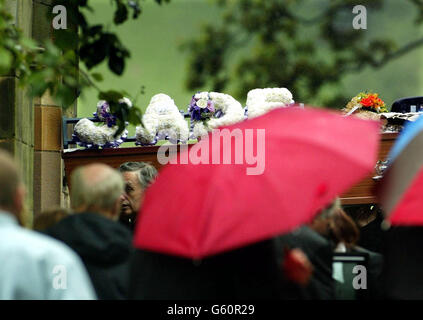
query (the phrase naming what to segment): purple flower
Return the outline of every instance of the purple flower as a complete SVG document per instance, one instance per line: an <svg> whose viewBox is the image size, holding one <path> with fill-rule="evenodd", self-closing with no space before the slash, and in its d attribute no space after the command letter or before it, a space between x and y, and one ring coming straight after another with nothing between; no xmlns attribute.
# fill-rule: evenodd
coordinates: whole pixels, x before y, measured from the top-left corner
<svg viewBox="0 0 423 320"><path fill-rule="evenodd" d="M116 125L116 116L111 113L109 104L105 101L100 101L97 106L97 111L93 115L100 120L106 122L106 123L108 127L112 127Z"/></svg>
<svg viewBox="0 0 423 320"><path fill-rule="evenodd" d="M157 135L154 140L150 143L145 143L138 141L135 142L135 145L140 146L152 146L156 144L157 144L158 141L157 137Z"/></svg>
<svg viewBox="0 0 423 320"><path fill-rule="evenodd" d="M191 107L195 106L197 101L193 95L191 102L190 101L190 105Z"/></svg>
<svg viewBox="0 0 423 320"><path fill-rule="evenodd" d="M192 110L191 113L191 120L196 121L200 121L201 119L201 109L197 107L197 109Z"/></svg>
<svg viewBox="0 0 423 320"><path fill-rule="evenodd" d="M214 112L215 110L214 106L214 102L210 100L208 100L207 104L207 108L210 112Z"/></svg>
<svg viewBox="0 0 423 320"><path fill-rule="evenodd" d="M197 104L198 99L196 99L194 94L191 100L188 110L191 114L191 120L194 121L201 121L212 116L215 111L214 102L209 99L207 102L207 107L205 108L200 108Z"/></svg>
<svg viewBox="0 0 423 320"><path fill-rule="evenodd" d="M223 112L220 110L219 110L213 115L217 118L219 118L223 116Z"/></svg>

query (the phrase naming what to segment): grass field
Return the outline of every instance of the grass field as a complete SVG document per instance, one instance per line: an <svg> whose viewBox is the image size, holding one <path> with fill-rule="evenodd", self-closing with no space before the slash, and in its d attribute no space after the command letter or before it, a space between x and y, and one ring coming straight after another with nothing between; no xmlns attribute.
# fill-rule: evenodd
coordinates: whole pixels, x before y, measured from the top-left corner
<svg viewBox="0 0 423 320"><path fill-rule="evenodd" d="M112 16L112 9L108 0L94 0L95 14L90 17L92 22L109 22L110 30L117 30L122 40L131 51L132 56L122 77L115 76L108 71L106 64L96 68L105 74L105 81L101 84L102 88L111 89L125 89L135 98L140 90L141 86L145 86L145 94L138 97L137 105L145 109L153 95L161 92L169 95L173 98L180 109L186 109L193 92L187 91L184 85L187 67L187 55L178 48L184 40L197 36L202 24L209 22L218 22L220 18L219 9L208 0L172 0L170 4L158 5L151 0L142 1L144 10L139 20L131 21L116 29L111 22ZM421 88L421 65L423 49L419 49L401 58L396 60L379 70L375 71L369 68L359 73L346 77L343 82L345 93L351 97L364 90L376 90L386 102L390 106L395 99L406 96L423 95ZM389 31L389 35L401 44L417 38L423 34L421 28L417 28L411 23L414 16L413 7L404 1L389 0L388 5L384 11L368 11L368 29L357 32L367 32L370 37L379 34L386 35ZM78 102L78 117L92 116L97 102L97 93L93 90L89 90ZM245 55L250 52L245 49ZM132 127L129 134L133 133Z"/></svg>

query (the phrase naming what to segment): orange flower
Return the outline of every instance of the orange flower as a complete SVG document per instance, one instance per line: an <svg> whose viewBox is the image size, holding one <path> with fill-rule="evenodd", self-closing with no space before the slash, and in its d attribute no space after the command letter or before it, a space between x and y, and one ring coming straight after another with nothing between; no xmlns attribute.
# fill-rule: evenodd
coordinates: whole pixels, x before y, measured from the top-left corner
<svg viewBox="0 0 423 320"><path fill-rule="evenodd" d="M361 99L360 102L364 107L366 107L377 108L381 106L384 106L384 102L379 98L378 99L378 94L368 94L366 97Z"/></svg>
<svg viewBox="0 0 423 320"><path fill-rule="evenodd" d="M354 97L352 101L355 104L359 103L362 107L367 108L374 109L371 111L374 111L378 113L383 112L389 112L386 108L385 102L381 99L379 98L379 94L377 93L365 93L363 92Z"/></svg>
<svg viewBox="0 0 423 320"><path fill-rule="evenodd" d="M368 107L372 107L374 103L374 101L373 97L370 96L366 98L363 98L360 102L363 106Z"/></svg>

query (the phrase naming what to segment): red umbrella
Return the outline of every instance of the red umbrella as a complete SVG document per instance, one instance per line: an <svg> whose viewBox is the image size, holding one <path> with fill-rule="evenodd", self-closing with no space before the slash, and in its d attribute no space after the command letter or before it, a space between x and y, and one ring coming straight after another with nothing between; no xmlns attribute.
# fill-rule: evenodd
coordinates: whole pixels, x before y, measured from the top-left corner
<svg viewBox="0 0 423 320"><path fill-rule="evenodd" d="M317 212L372 171L376 162L379 139L379 126L377 122L341 116L340 114L319 109L290 107L277 109L262 116L226 128L235 136L230 143L216 144L217 134L210 134L190 149L180 154L179 163L188 157L188 164L169 164L163 168L156 181L148 190L137 223L134 241L135 247L169 254L198 259L254 243L291 230L300 225L310 221ZM224 151L230 151L232 158L224 164L215 164L223 161ZM192 155L195 151L207 164L198 164L199 158ZM251 149L258 156L255 162L251 156ZM220 157L215 156L220 149ZM240 156L235 164L236 155Z"/></svg>

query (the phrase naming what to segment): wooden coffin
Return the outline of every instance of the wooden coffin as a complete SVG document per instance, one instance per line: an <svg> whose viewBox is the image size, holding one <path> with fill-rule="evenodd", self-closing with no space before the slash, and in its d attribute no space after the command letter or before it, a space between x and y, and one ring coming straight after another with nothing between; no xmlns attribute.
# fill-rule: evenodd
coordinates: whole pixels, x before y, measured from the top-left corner
<svg viewBox="0 0 423 320"><path fill-rule="evenodd" d="M97 162L104 163L116 168L124 162L131 161L138 161L149 162L159 169L161 165L157 160L157 153L159 146L153 146L149 147L138 147L111 149L95 150L81 150L70 152L63 152L62 155L65 165L65 174L69 185L69 176L75 168L79 166ZM341 197L343 204L367 204L376 202L373 192L375 181L371 178L377 174L375 172L365 179L351 189ZM379 153L379 160L384 160L389 152L397 136L397 133L385 133L381 135L381 141Z"/></svg>
<svg viewBox="0 0 423 320"><path fill-rule="evenodd" d="M376 182L373 178L376 174L375 170L373 173L363 180L358 184L353 187L347 192L341 196L342 202L343 204L348 205L377 203L374 194L374 189ZM378 160L384 161L386 158L398 135L398 133L383 133L381 136L381 141L379 149Z"/></svg>

